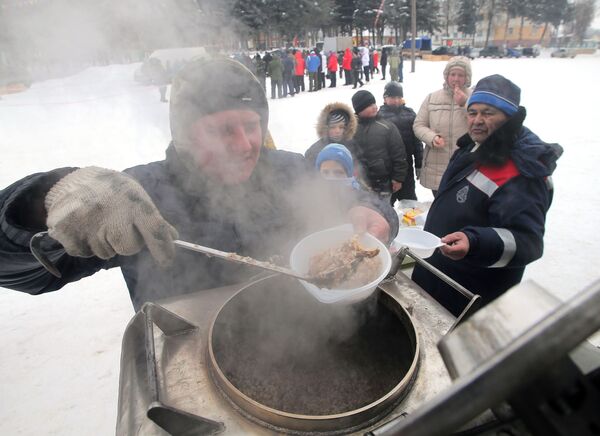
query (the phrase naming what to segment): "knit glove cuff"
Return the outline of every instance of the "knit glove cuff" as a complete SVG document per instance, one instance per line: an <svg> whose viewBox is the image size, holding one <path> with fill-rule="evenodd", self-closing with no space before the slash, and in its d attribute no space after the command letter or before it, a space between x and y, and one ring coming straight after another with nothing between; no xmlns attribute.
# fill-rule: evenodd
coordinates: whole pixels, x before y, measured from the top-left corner
<svg viewBox="0 0 600 436"><path fill-rule="evenodd" d="M116 255L134 255L146 246L159 264L166 265L170 263L174 255L174 247L173 240L177 238L177 232L161 215L149 196L140 184L131 177L123 173L97 167L88 167L74 171L57 182L50 190L44 199L47 212L47 225L50 236L61 243L69 255L81 257L96 256L103 259L108 259Z"/></svg>

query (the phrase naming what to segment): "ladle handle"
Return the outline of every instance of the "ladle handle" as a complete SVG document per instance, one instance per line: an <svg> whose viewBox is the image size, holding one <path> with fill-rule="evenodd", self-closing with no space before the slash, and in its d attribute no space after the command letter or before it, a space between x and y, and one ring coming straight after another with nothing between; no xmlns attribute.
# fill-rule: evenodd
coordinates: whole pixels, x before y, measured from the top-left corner
<svg viewBox="0 0 600 436"><path fill-rule="evenodd" d="M180 240L174 240L174 244L179 247L189 250L202 253L208 256L214 256L229 261L249 265L270 271L294 277L302 280L311 281L311 278L306 275L296 272L288 268L281 267L271 263L259 261L249 257L241 256L235 253L226 252ZM61 278L62 274L41 246L42 240L49 237L47 230L34 234L30 241L30 250L33 255L44 267L49 272L57 278Z"/></svg>
<svg viewBox="0 0 600 436"><path fill-rule="evenodd" d="M437 277L458 292L468 300L468 303L449 330L448 333L452 331L457 326L463 322L476 311L481 307L482 303L480 295L472 293L463 286L441 271L410 250L408 247L402 247L394 257L393 266L388 276L394 276L402 263L405 256L409 256L411 258L419 265Z"/></svg>
<svg viewBox="0 0 600 436"><path fill-rule="evenodd" d="M237 253L226 252L180 240L174 240L174 244L179 247L189 250L202 253L210 257L213 256L229 261L261 268L273 272L275 272L303 280L307 281L311 281L311 278L306 275L296 272L291 269L279 266L269 262L265 262L254 259L250 257L238 255Z"/></svg>

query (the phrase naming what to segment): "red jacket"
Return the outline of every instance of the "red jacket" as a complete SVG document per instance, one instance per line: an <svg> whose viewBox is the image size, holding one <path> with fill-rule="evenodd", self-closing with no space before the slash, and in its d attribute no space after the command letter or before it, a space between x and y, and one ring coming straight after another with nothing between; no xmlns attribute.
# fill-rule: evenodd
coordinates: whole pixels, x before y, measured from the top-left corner
<svg viewBox="0 0 600 436"><path fill-rule="evenodd" d="M328 58L328 63L327 68L329 72L337 72L338 70L338 61L337 56L333 51Z"/></svg>
<svg viewBox="0 0 600 436"><path fill-rule="evenodd" d="M379 62L379 53L376 51L374 51L373 56L373 63L374 67L378 67L377 66Z"/></svg>
<svg viewBox="0 0 600 436"><path fill-rule="evenodd" d="M342 66L344 70L350 70L352 69L351 64L352 60L352 56L351 49L347 48L344 54L343 59Z"/></svg>
<svg viewBox="0 0 600 436"><path fill-rule="evenodd" d="M305 65L305 61L300 51L296 51L295 56L296 61L295 70L295 75L298 76L302 76L304 75Z"/></svg>

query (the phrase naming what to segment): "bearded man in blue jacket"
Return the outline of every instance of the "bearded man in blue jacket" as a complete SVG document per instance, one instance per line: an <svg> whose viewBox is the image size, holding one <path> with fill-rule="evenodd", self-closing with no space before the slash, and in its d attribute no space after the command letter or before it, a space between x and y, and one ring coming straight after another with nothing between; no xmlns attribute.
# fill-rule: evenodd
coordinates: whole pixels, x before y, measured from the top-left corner
<svg viewBox="0 0 600 436"><path fill-rule="evenodd" d="M322 182L314 169L298 154L263 147L267 131L269 110L263 87L250 71L237 61L224 58L208 62L203 59L192 61L178 73L173 82L170 103L171 142L163 160L133 167L122 172L98 167L62 168L25 177L0 192L0 286L34 294L53 291L102 269L121 267L135 309L139 309L145 302L215 287L245 282L257 273L257 269L176 249L173 240L179 238L221 250L266 260L273 255L287 256L297 241L306 234L326 226L352 222L357 232L367 231L387 242L397 233L398 219L391 207L368 193L355 191L343 198ZM61 278L51 274L33 257L28 244L34 233L47 230L50 237L41 246L61 273Z"/></svg>
<svg viewBox="0 0 600 436"><path fill-rule="evenodd" d="M472 292L481 296L485 305L521 281L526 265L542 256L546 214L552 202L553 190L551 176L563 151L560 145L546 143L522 124L526 115L525 108L520 106L520 88L503 76L491 75L478 82L467 104L468 133L458 140L458 148L443 176L438 193L427 215L425 230L435 234L446 244L427 261ZM459 315L468 303L459 293L422 267L416 266L411 278L455 315Z"/></svg>

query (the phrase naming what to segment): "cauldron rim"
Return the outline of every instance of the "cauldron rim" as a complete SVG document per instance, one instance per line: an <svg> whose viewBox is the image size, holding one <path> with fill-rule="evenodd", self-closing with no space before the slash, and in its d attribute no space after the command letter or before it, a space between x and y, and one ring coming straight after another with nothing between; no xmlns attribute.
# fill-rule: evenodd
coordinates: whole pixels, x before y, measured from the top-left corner
<svg viewBox="0 0 600 436"><path fill-rule="evenodd" d="M279 276L275 274L258 279L244 286L228 298L216 312L210 324L208 335L207 349L211 378L226 399L232 402L244 412L250 418L286 429L305 431L341 430L356 426L362 423L368 424L376 416L379 420L383 411L387 412L397 405L407 393L417 374L420 354L420 342L413 320L408 312L399 301L379 286L376 291L378 298L382 298L390 304L395 304L393 309L387 306L389 310L393 310L405 327L410 326L409 334L414 341L414 349L412 361L406 373L398 383L384 395L376 400L359 408L340 413L325 415L310 415L287 412L265 405L248 396L240 390L226 377L218 363L213 350L213 336L215 324L223 309L242 292L262 282ZM298 426L289 425L294 422L303 423L313 422L319 427L318 423L333 423L322 428L306 430L303 425ZM334 424L343 422L346 418L358 421L348 425L338 426ZM378 410L371 415L359 420L364 413ZM285 425L278 419L274 423L272 417L285 419ZM248 405L252 407L252 411L247 410Z"/></svg>

